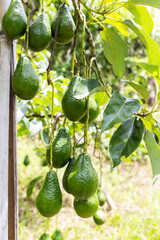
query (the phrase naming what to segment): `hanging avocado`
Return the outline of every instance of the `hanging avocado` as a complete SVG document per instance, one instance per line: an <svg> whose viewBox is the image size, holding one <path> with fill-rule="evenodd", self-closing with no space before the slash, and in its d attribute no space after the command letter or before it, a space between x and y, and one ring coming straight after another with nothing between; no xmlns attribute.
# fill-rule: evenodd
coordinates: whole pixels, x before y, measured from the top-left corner
<svg viewBox="0 0 160 240"><path fill-rule="evenodd" d="M17 65L16 69L13 76L12 83L13 89L16 95L20 98L24 100L29 100L31 99L37 94L39 86L39 80L37 75L33 67L29 58L25 57L21 57L18 62Z"/></svg>
<svg viewBox="0 0 160 240"><path fill-rule="evenodd" d="M51 27L49 18L47 14L45 13L41 13L37 19L30 25L29 30L29 46L31 50L37 52L41 51L45 49L49 46L51 39Z"/></svg>
<svg viewBox="0 0 160 240"><path fill-rule="evenodd" d="M12 39L17 39L21 37L25 34L27 26L27 17L22 4L21 0L11 0L11 2L8 9L3 17L2 22L2 27L4 32L9 39L14 40Z"/></svg>
<svg viewBox="0 0 160 240"><path fill-rule="evenodd" d="M58 31L58 33L56 38L56 42L60 44L66 44L72 41L73 38L75 33L76 27L71 13L68 6L65 4L61 4L59 7L58 11L53 20L51 24L52 30L52 35L54 39L55 35L55 34L58 22L59 22L59 16L62 10L62 13L60 18L60 21ZM62 9L62 7L63 8L63 12Z"/></svg>

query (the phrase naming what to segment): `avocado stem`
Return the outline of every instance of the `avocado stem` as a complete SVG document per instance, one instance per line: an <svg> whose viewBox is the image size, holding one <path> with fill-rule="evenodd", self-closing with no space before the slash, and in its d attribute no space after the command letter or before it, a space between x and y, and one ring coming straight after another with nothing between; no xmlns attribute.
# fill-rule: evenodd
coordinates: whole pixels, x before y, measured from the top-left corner
<svg viewBox="0 0 160 240"><path fill-rule="evenodd" d="M73 157L75 157L75 152L76 140L75 131L76 133L75 129L76 125L75 126L75 122L73 122Z"/></svg>
<svg viewBox="0 0 160 240"><path fill-rule="evenodd" d="M84 133L84 152L86 155L87 151L88 137L88 126L89 112L89 97L88 95L86 102L86 119Z"/></svg>
<svg viewBox="0 0 160 240"><path fill-rule="evenodd" d="M28 52L29 38L29 31L30 17L30 0L28 0L27 5L27 22L26 37L27 40L26 45L26 54L28 57Z"/></svg>
<svg viewBox="0 0 160 240"><path fill-rule="evenodd" d="M51 82L52 90L52 102L51 117L51 135L50 140L51 138L50 143L51 141L50 157L50 163L51 171L53 167L52 152L53 146L52 145L54 134L54 127L53 123L54 109L54 86L53 82Z"/></svg>
<svg viewBox="0 0 160 240"><path fill-rule="evenodd" d="M44 0L42 0L42 14L44 11Z"/></svg>

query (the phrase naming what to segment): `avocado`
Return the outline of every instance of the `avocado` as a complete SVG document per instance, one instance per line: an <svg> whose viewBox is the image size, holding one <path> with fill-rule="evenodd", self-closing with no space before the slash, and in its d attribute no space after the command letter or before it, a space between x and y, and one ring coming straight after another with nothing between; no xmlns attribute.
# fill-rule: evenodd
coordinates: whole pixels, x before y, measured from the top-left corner
<svg viewBox="0 0 160 240"><path fill-rule="evenodd" d="M105 217L104 212L100 209L96 210L98 211L93 215L93 218L94 222L98 225L103 225L105 222Z"/></svg>
<svg viewBox="0 0 160 240"><path fill-rule="evenodd" d="M96 172L92 164L89 154L87 154L83 153L79 155L77 160L74 165L74 166L71 171L68 178L68 187L71 194L78 199L86 199L90 197L96 192L98 185L98 177Z"/></svg>
<svg viewBox="0 0 160 240"><path fill-rule="evenodd" d="M43 233L39 239L40 240L52 240L52 239L48 233Z"/></svg>
<svg viewBox="0 0 160 240"><path fill-rule="evenodd" d="M62 10L62 6L63 7L63 11L61 15L58 31L57 38L56 37L56 42L60 44L66 44L70 42L73 38L75 33L76 27L71 13L69 7L65 4L61 4L58 9L58 11L53 20L51 24L52 32L53 39L55 37L55 33L57 28L57 25L59 20L59 16Z"/></svg>
<svg viewBox="0 0 160 240"><path fill-rule="evenodd" d="M92 123L97 117L99 113L99 107L94 98L92 97L90 97L89 100L89 115L88 124ZM86 120L86 115L81 119L79 121L80 123L85 124Z"/></svg>
<svg viewBox="0 0 160 240"><path fill-rule="evenodd" d="M29 100L31 99L37 94L39 86L39 80L37 75L28 57L21 57L18 62L17 65L16 69L13 76L12 82L12 86L15 94L20 98L24 100Z"/></svg>
<svg viewBox="0 0 160 240"><path fill-rule="evenodd" d="M30 25L29 30L29 46L31 50L37 52L41 51L45 49L49 46L51 39L51 27L49 18L47 14L45 13L41 13L35 21Z"/></svg>
<svg viewBox="0 0 160 240"><path fill-rule="evenodd" d="M98 208L98 201L97 194L92 195L90 198L84 200L80 200L75 198L74 201L74 209L78 216L80 216L82 218L88 218L94 215Z"/></svg>
<svg viewBox="0 0 160 240"><path fill-rule="evenodd" d="M8 9L4 15L2 21L2 27L5 34L10 40L17 39L21 37L25 34L27 26L27 17L22 4L21 0L11 0L11 2Z"/></svg>
<svg viewBox="0 0 160 240"><path fill-rule="evenodd" d="M74 98L74 91L76 87L76 85L83 79L79 76L74 76L71 80L66 91L63 96L62 101L62 109L64 113L65 116L71 121L77 121L81 119L85 114L86 108L86 100L85 98L81 99L78 99Z"/></svg>
<svg viewBox="0 0 160 240"><path fill-rule="evenodd" d="M26 167L27 166L30 164L30 160L28 154L27 154L24 159L23 163Z"/></svg>
<svg viewBox="0 0 160 240"><path fill-rule="evenodd" d="M63 240L64 239L62 234L60 230L58 229L56 229L52 236L52 240Z"/></svg>
<svg viewBox="0 0 160 240"><path fill-rule="evenodd" d="M99 202L99 205L102 206L104 205L106 201L106 197L104 191L100 188L97 189L97 194Z"/></svg>
<svg viewBox="0 0 160 240"><path fill-rule="evenodd" d="M57 214L60 210L62 206L62 195L59 184L58 178L56 172L52 171L49 171L46 176L45 181L43 186L39 192L36 198L36 206L41 215L45 217L51 217Z"/></svg>
<svg viewBox="0 0 160 240"><path fill-rule="evenodd" d="M56 136L54 137L52 145L53 146L52 151L52 161L53 167L57 168L61 168L65 166L70 159L72 148L70 136L70 133L68 129L64 127L60 128ZM50 144L47 149L46 154L47 161L51 164L50 159L51 144Z"/></svg>
<svg viewBox="0 0 160 240"><path fill-rule="evenodd" d="M71 158L63 175L62 184L63 182L63 188L64 188L66 192L70 193L70 191L68 187L68 178L70 174L70 173L74 166L77 159L74 157L72 158Z"/></svg>

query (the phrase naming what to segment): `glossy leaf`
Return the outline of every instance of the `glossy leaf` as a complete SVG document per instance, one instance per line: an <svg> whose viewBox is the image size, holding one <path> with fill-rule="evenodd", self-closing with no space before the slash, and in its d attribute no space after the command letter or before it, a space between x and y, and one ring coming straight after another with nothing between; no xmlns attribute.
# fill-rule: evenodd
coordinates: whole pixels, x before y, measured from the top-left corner
<svg viewBox="0 0 160 240"><path fill-rule="evenodd" d="M33 189L37 182L41 179L42 179L43 176L39 176L37 177L30 182L27 187L27 198L28 198L32 195Z"/></svg>
<svg viewBox="0 0 160 240"><path fill-rule="evenodd" d="M147 88L145 88L141 85L133 82L131 81L125 80L125 82L131 86L133 88L145 99L147 99L149 96L149 92L145 89Z"/></svg>
<svg viewBox="0 0 160 240"><path fill-rule="evenodd" d="M123 23L123 20L120 15L114 12L106 15L105 14L106 19L102 22L105 23L109 24L117 28L118 31L122 34L128 37L129 35L128 29L127 26L126 27Z"/></svg>
<svg viewBox="0 0 160 240"><path fill-rule="evenodd" d="M130 6L126 6L126 9L131 12L131 13L134 17L134 19L133 19L135 23L143 27L144 30L149 34L151 34L154 25L153 24L153 20L145 6L140 6L128 5Z"/></svg>
<svg viewBox="0 0 160 240"><path fill-rule="evenodd" d="M81 99L87 97L87 96L92 94L92 93L96 92L97 87L99 91L103 89L104 87L105 86L101 86L101 85L97 80L93 79L82 79L79 83L78 82L73 90L74 97L77 99Z"/></svg>
<svg viewBox="0 0 160 240"><path fill-rule="evenodd" d="M97 92L95 95L95 99L98 105L101 106L107 103L108 103L109 98L105 92Z"/></svg>
<svg viewBox="0 0 160 240"><path fill-rule="evenodd" d="M136 117L133 117L123 122L120 126L114 133L110 141L109 146L109 150L112 161L113 167L115 167L121 163L121 157L123 156L126 158L132 153L134 152L140 143L142 139L144 132L144 127L143 123L141 119L137 119Z"/></svg>
<svg viewBox="0 0 160 240"><path fill-rule="evenodd" d="M160 9L160 1L158 0L128 0L126 4L124 5L145 5L153 7L158 8Z"/></svg>
<svg viewBox="0 0 160 240"><path fill-rule="evenodd" d="M31 121L30 122L29 128L30 134L31 138L32 137L37 133L39 132L42 126L42 122L41 121L33 120Z"/></svg>
<svg viewBox="0 0 160 240"><path fill-rule="evenodd" d="M144 140L146 145L146 149L147 148L151 163L153 175L153 184L155 183L160 175L160 146L156 143L153 133L151 133L151 132L147 130L145 133Z"/></svg>
<svg viewBox="0 0 160 240"><path fill-rule="evenodd" d="M135 99L131 98L127 98L125 97L117 91L116 90L110 99L108 104L104 112L103 116L102 127L102 132L111 128L116 124L126 120L132 117L134 113L138 112L141 106L139 101Z"/></svg>
<svg viewBox="0 0 160 240"><path fill-rule="evenodd" d="M128 20L125 20L124 23L133 31L134 31L143 43L145 46L147 50L147 53L150 64L156 65L160 65L160 50L158 45L148 34L148 33L134 25L132 21Z"/></svg>
<svg viewBox="0 0 160 240"><path fill-rule="evenodd" d="M142 62L138 63L137 65L142 68L153 76L157 82L157 83L160 89L160 68L158 66L154 65L147 64Z"/></svg>
<svg viewBox="0 0 160 240"><path fill-rule="evenodd" d="M100 32L104 50L104 54L109 63L112 64L113 70L115 75L119 77L119 78L124 74L126 65L124 61L124 60L127 55L127 45L126 43L113 29L109 28L105 28L104 30Z"/></svg>

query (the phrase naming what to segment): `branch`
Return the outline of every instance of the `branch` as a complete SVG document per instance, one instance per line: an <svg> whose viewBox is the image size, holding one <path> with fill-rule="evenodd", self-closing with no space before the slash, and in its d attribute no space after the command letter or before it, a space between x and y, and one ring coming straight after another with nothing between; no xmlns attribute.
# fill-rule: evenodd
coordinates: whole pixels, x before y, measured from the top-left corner
<svg viewBox="0 0 160 240"><path fill-rule="evenodd" d="M48 85L51 83L50 72L53 60L55 47L56 43L56 40L58 32L60 21L61 17L64 7L65 3L63 3L59 16L56 29L55 33L54 40L52 48L51 55L49 60L49 64L47 70L47 79Z"/></svg>

